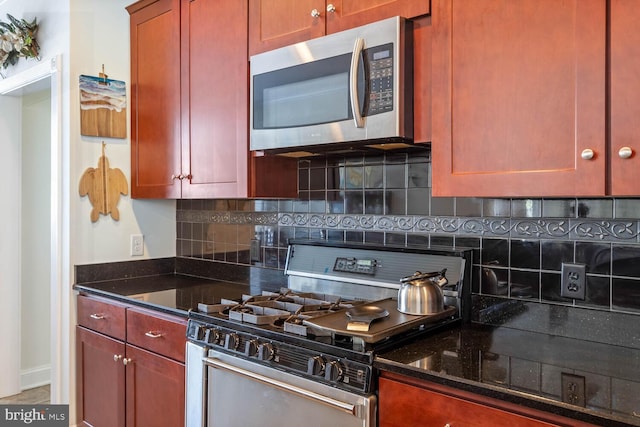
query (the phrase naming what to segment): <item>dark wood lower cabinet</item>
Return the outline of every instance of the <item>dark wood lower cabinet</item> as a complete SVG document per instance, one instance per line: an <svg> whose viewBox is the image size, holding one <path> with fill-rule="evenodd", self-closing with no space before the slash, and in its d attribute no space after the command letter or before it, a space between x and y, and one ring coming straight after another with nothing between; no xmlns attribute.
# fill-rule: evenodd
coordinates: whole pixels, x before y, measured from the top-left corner
<svg viewBox="0 0 640 427"><path fill-rule="evenodd" d="M126 357L133 361L126 366L126 412L127 426L180 426L184 424L185 366L181 363L133 346L126 345Z"/></svg>
<svg viewBox="0 0 640 427"><path fill-rule="evenodd" d="M379 427L405 427L409 426L434 427L450 426L455 427L536 427L565 426L584 427L592 425L586 423L494 399L424 381L385 372L379 380L379 398L378 403Z"/></svg>
<svg viewBox="0 0 640 427"><path fill-rule="evenodd" d="M83 425L116 427L125 426L125 367L121 360L114 360L114 355L125 355L125 345L122 341L116 340L96 332L80 327L76 327L76 341L77 385L83 391L78 393L77 403L78 407L79 420Z"/></svg>
<svg viewBox="0 0 640 427"><path fill-rule="evenodd" d="M98 297L78 295L78 325L76 329L77 403L78 424L96 427L168 427L183 426L185 417L185 368L184 359L186 336L186 319L134 307L130 307Z"/></svg>

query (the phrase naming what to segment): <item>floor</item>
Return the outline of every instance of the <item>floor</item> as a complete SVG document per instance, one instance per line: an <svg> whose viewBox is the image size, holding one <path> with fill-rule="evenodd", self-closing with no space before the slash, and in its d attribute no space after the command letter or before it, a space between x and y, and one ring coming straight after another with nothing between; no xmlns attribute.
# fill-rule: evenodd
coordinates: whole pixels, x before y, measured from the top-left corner
<svg viewBox="0 0 640 427"><path fill-rule="evenodd" d="M35 388L26 390L16 395L10 396L4 398L0 398L0 405L5 404L45 404L50 403L50 385L45 385Z"/></svg>

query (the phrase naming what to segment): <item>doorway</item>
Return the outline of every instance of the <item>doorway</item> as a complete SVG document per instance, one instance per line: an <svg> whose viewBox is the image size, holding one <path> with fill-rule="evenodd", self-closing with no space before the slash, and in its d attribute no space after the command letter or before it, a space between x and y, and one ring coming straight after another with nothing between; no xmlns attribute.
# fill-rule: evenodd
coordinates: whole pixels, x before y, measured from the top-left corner
<svg viewBox="0 0 640 427"><path fill-rule="evenodd" d="M0 135L0 143L5 154L0 164L10 176L1 192L6 208L0 214L2 237L0 244L0 263L4 272L0 277L4 298L0 299L0 335L6 345L0 346L0 361L4 366L3 378L0 382L0 397L51 382L51 403L58 403L63 397L62 389L68 389L68 366L64 366L62 355L65 329L63 308L67 306L61 284L62 273L68 256L61 248L62 215L61 184L61 110L60 106L61 78L59 70L59 57L38 64L30 69L0 81Z"/></svg>

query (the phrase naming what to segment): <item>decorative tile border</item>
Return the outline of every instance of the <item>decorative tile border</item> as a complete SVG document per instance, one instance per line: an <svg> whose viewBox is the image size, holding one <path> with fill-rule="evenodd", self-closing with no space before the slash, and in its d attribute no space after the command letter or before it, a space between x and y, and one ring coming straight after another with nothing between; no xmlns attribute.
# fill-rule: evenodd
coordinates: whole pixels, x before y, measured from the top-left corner
<svg viewBox="0 0 640 427"><path fill-rule="evenodd" d="M515 238L522 239L555 239L638 243L640 234L637 220L613 220L550 218L481 218L410 216L362 215L338 214L255 212L213 211L179 210L177 214L177 222L223 223L255 225L277 225L287 227L303 227L316 229L355 230L385 232L427 233L436 234L452 234L462 236Z"/></svg>

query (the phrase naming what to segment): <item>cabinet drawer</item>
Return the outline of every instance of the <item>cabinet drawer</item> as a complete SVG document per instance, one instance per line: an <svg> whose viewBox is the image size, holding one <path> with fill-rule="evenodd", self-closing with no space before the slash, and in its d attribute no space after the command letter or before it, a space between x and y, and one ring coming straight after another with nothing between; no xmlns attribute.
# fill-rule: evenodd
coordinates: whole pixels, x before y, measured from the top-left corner
<svg viewBox="0 0 640 427"><path fill-rule="evenodd" d="M120 340L125 340L126 334L126 305L110 301L97 297L78 295L77 302L78 324L87 328L104 334Z"/></svg>
<svg viewBox="0 0 640 427"><path fill-rule="evenodd" d="M185 358L186 330L186 320L178 317L158 313L138 308L129 308L127 312L127 342L134 345L179 361L184 362Z"/></svg>

